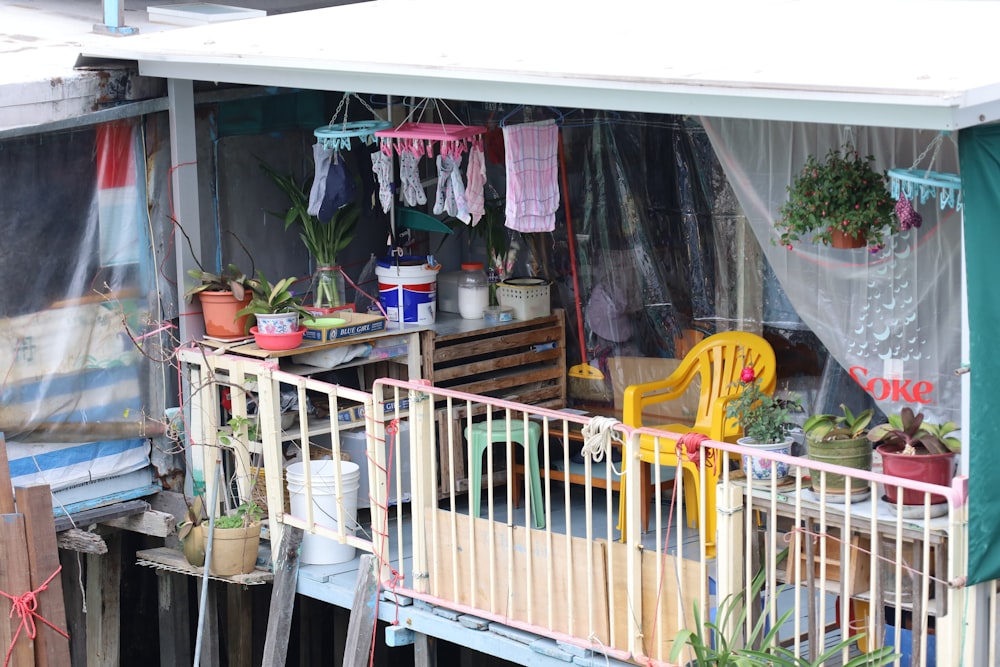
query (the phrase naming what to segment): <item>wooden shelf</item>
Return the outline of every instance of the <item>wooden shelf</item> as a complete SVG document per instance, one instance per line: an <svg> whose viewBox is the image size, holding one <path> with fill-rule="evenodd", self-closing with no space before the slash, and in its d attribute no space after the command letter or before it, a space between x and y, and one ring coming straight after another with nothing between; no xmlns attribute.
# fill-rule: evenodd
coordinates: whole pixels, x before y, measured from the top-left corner
<svg viewBox="0 0 1000 667"><path fill-rule="evenodd" d="M164 547L145 550L141 550L136 553L137 563L139 565L196 577L202 577L205 569L192 566L180 551ZM234 584L249 585L255 585L269 583L273 580L273 573L258 566L252 573L227 576L208 575L210 579Z"/></svg>

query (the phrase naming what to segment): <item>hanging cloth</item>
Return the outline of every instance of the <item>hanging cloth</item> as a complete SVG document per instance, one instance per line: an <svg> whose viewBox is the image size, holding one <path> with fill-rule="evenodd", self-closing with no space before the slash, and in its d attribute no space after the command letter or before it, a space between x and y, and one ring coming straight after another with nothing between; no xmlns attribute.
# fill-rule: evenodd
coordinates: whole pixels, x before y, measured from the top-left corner
<svg viewBox="0 0 1000 667"><path fill-rule="evenodd" d="M473 144L469 152L467 168L465 196L468 211L471 217L471 225L476 226L485 212L485 195L486 171L484 151L481 145Z"/></svg>
<svg viewBox="0 0 1000 667"><path fill-rule="evenodd" d="M357 185L352 175L347 168L346 160L336 151L330 164L327 175L324 195L317 216L321 222L331 220L338 209L355 200L357 193Z"/></svg>
<svg viewBox="0 0 1000 667"><path fill-rule="evenodd" d="M372 170L376 177L379 188L379 201L384 213L388 213L392 205L392 192L393 188L392 177L392 158L391 154L386 154L379 149L371 153Z"/></svg>
<svg viewBox="0 0 1000 667"><path fill-rule="evenodd" d="M318 216L325 194L327 176L334 151L326 148L323 143L317 142L313 147L315 167L313 184L310 193L308 208L309 215Z"/></svg>
<svg viewBox="0 0 1000 667"><path fill-rule="evenodd" d="M506 205L506 226L517 231L526 232L552 232L555 227L555 214L560 202L558 183L558 127L552 119L541 122L504 126L503 131L506 153L507 196Z"/></svg>
<svg viewBox="0 0 1000 667"><path fill-rule="evenodd" d="M460 156L442 153L437 156L438 178L438 184L433 213L438 214L445 212L467 224L471 223L471 216L468 210L465 194L465 186L460 175Z"/></svg>
<svg viewBox="0 0 1000 667"><path fill-rule="evenodd" d="M418 168L419 158L416 154L407 150L399 152L400 169L400 200L407 206L411 207L426 204L427 200L420 177Z"/></svg>

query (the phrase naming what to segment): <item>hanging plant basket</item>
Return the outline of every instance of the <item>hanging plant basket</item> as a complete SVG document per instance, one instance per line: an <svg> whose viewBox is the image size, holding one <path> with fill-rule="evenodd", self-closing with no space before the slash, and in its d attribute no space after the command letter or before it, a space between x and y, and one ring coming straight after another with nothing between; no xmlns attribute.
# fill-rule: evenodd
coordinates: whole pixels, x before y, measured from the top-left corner
<svg viewBox="0 0 1000 667"><path fill-rule="evenodd" d="M861 157L857 150L849 145L842 150L833 148L822 162L811 155L788 189L789 198L779 209L780 219L774 224L780 235L777 242L791 250L797 242L812 242L836 247L857 248L866 246L873 253L883 249L887 237L900 231L899 221L894 212L894 203L887 189L885 174L874 171L871 166L873 156Z"/></svg>

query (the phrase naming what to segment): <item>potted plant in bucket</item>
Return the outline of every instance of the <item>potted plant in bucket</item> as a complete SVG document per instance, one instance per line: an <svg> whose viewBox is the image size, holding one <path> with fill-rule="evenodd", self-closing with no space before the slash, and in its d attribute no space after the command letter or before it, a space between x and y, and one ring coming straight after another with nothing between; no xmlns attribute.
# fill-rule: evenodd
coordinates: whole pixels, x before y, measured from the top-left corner
<svg viewBox="0 0 1000 667"><path fill-rule="evenodd" d="M867 409L855 415L845 404L841 404L842 415L823 414L813 415L803 425L809 459L864 470L872 470L872 445L867 436L867 428L874 414L874 409ZM849 490L846 486L847 479L845 475L828 472L825 476L825 490L828 500L838 496L852 500L864 500L870 496L870 486L866 480L852 477ZM810 478L812 491L822 493L823 475L813 471Z"/></svg>
<svg viewBox="0 0 1000 667"><path fill-rule="evenodd" d="M272 284L266 278L262 272L258 272L258 278L251 283L252 296L247 306L239 311L238 315L255 315L256 326L250 328L250 332L255 336L255 340L262 349L275 350L293 349L301 343L304 331L299 325L300 318L311 318L312 314L302 306L301 298L291 291L291 287L296 281L296 277L286 277Z"/></svg>
<svg viewBox="0 0 1000 667"><path fill-rule="evenodd" d="M790 455L793 441L789 433L788 415L790 410L799 408L798 398L779 399L765 392L753 367L748 365L742 369L739 383L741 392L726 405L726 418L736 419L745 435L736 442L741 445L763 451ZM779 479L788 475L788 464L771 459L765 456L745 456L743 460L744 470L748 477L758 480L771 479L773 470L774 476Z"/></svg>
<svg viewBox="0 0 1000 667"><path fill-rule="evenodd" d="M954 422L939 424L924 422L923 413L916 413L909 407L903 407L898 414L888 415L888 423L873 427L868 435L869 440L878 445L877 450L882 457L883 471L886 475L944 486L949 486L956 470L956 454L960 448L960 440L952 434L960 429ZM903 489L902 500L903 505L923 505L925 493L910 489ZM899 486L888 484L885 489L887 501L897 503ZM945 503L946 498L933 493L930 498L931 504Z"/></svg>
<svg viewBox="0 0 1000 667"><path fill-rule="evenodd" d="M221 273L214 273L199 269L189 270L187 274L199 282L185 292L186 300L191 301L196 294L201 302L206 335L221 338L237 338L245 336L247 316L238 316L238 311L246 307L250 300L252 279L248 278L236 265L230 263Z"/></svg>
<svg viewBox="0 0 1000 667"><path fill-rule="evenodd" d="M780 219L774 225L780 233L778 243L790 249L795 242L809 240L838 248L858 248L867 246L873 254L884 248L884 237L901 231L900 222L894 214L894 204L886 187L886 175L874 171L871 166L873 155L862 158L854 147L847 145L842 150L831 149L822 163L810 154L802 169L788 188L789 199L779 208Z"/></svg>

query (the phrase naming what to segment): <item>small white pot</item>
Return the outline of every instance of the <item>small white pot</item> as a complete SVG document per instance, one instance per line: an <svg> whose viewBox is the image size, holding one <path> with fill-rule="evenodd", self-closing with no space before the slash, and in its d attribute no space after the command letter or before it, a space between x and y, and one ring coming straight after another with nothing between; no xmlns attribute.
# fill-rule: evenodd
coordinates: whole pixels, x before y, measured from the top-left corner
<svg viewBox="0 0 1000 667"><path fill-rule="evenodd" d="M298 330L298 313L292 312L287 313L269 314L256 314L258 332L265 334L288 334Z"/></svg>

